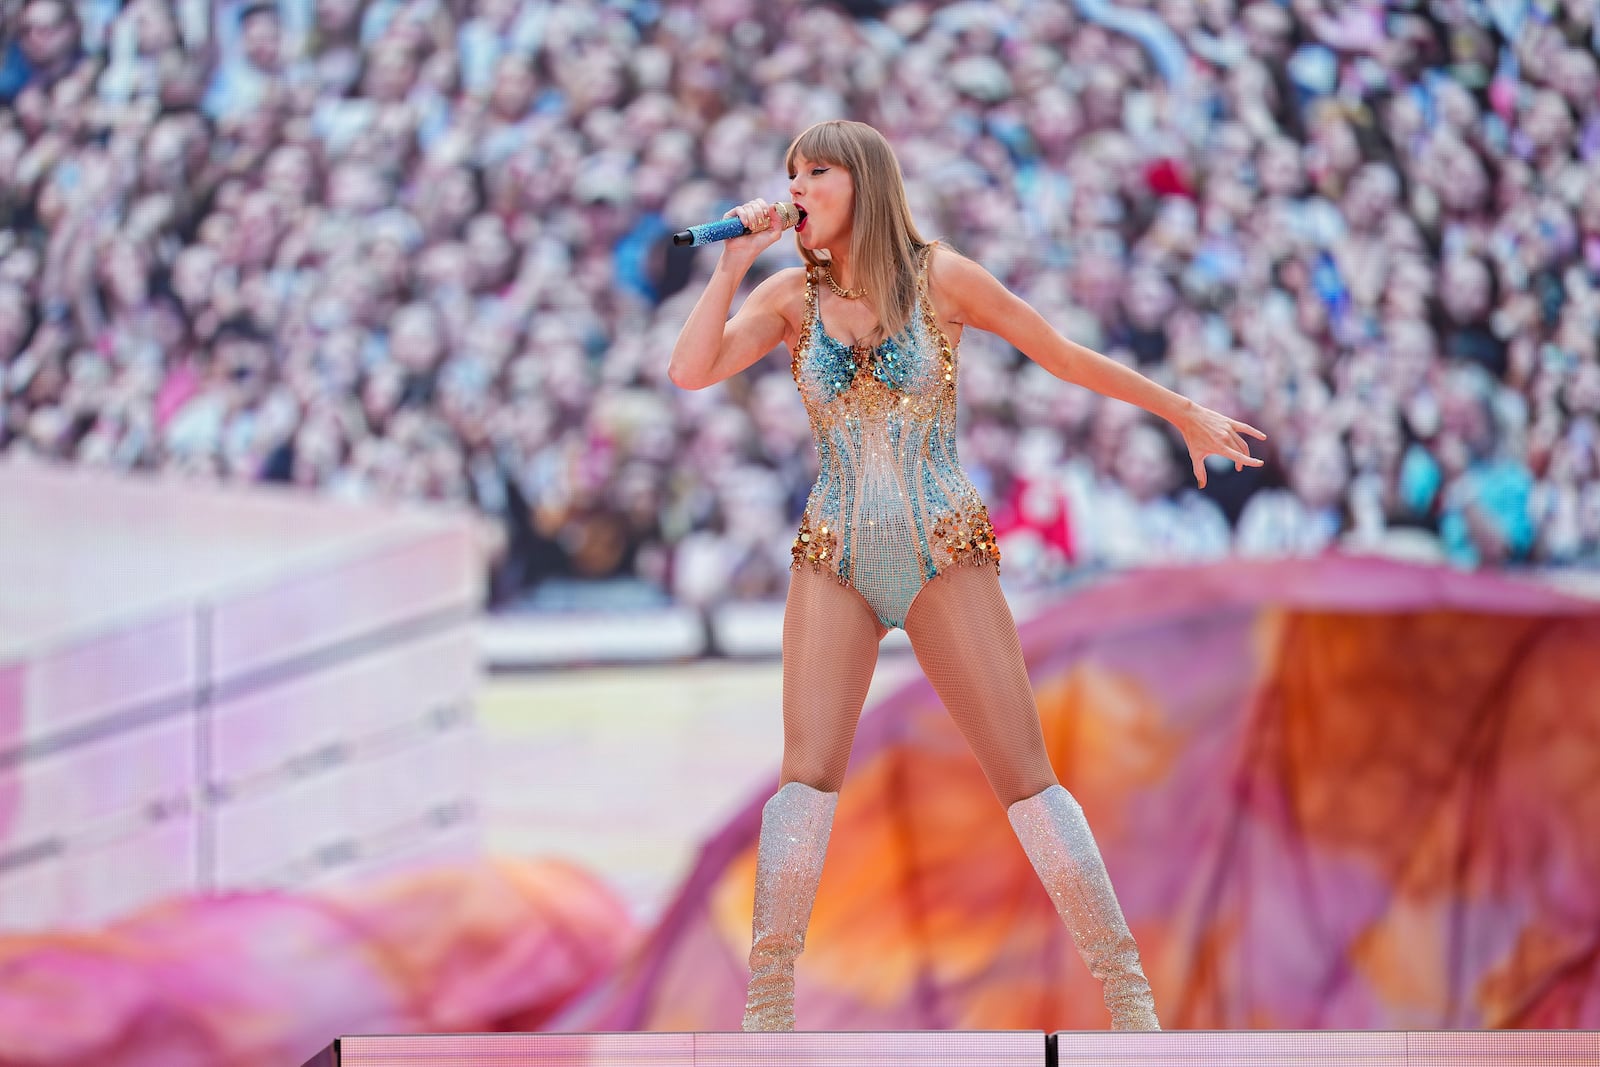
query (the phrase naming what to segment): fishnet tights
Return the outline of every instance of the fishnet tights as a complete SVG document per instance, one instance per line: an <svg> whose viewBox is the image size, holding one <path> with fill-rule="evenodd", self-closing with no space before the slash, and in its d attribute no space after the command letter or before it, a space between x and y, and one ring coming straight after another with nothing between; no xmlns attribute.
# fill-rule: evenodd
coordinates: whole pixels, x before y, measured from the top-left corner
<svg viewBox="0 0 1600 1067"><path fill-rule="evenodd" d="M977 758L996 795L1005 807L1058 783L1050 765L1014 622L993 567L952 567L923 587L911 605L905 625L918 661ZM785 736L782 778L829 792L839 790L885 629L857 590L803 566L792 573L784 626L783 708Z"/></svg>
<svg viewBox="0 0 1600 1067"><path fill-rule="evenodd" d="M881 638L887 631L858 591L804 565L792 571L783 627L783 703L784 745L782 783L798 782L824 792L837 792L843 780L857 725L875 667Z"/></svg>

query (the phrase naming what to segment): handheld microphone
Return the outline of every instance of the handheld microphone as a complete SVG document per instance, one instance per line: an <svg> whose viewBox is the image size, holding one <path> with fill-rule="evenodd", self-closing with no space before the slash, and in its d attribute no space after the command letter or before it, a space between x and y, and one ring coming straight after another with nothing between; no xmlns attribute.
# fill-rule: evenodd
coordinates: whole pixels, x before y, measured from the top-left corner
<svg viewBox="0 0 1600 1067"><path fill-rule="evenodd" d="M698 246L743 236L751 233L736 215L713 222L700 224L678 232L672 236L672 243L677 246ZM794 227L801 218L801 213L791 202L780 202L772 206L777 208L779 229L784 230Z"/></svg>

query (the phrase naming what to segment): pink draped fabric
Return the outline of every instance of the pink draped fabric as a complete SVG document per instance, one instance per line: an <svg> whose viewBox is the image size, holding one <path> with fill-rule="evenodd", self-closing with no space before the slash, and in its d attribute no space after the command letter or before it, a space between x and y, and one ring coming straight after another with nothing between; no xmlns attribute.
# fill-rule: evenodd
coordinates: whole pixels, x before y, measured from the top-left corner
<svg viewBox="0 0 1600 1067"><path fill-rule="evenodd" d="M539 1029L575 995L614 967L635 936L620 901L591 877L561 863L503 862L403 877L339 897L264 892L177 900L139 913L100 931L0 937L0 1066L9 1067L288 1067L300 1064L337 1035L363 1033Z"/></svg>

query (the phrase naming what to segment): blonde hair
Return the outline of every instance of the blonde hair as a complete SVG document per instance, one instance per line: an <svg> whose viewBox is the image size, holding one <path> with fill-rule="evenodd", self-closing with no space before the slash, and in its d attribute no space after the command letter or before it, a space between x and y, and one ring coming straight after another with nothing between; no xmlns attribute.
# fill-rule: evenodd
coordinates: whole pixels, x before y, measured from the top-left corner
<svg viewBox="0 0 1600 1067"><path fill-rule="evenodd" d="M797 157L846 169L851 174L855 189L850 257L852 285L867 289L864 299L878 315L878 328L870 339L876 341L900 333L912 319L916 305L916 275L924 250L931 244L920 235L911 216L900 167L891 147L878 131L865 123L832 119L809 127L796 138L786 154L786 168L794 174ZM797 234L796 241L802 258L815 270L829 261L801 245Z"/></svg>

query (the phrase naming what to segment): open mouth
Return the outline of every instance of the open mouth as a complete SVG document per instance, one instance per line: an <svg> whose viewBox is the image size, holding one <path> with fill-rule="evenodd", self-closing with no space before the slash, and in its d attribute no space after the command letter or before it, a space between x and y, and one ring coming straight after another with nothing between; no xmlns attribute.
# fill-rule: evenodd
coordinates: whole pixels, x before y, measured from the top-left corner
<svg viewBox="0 0 1600 1067"><path fill-rule="evenodd" d="M807 214L803 208L798 208L798 220L795 227L797 231L803 230L806 224Z"/></svg>

